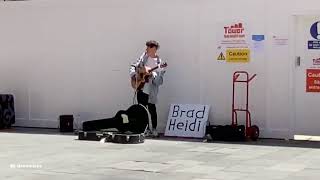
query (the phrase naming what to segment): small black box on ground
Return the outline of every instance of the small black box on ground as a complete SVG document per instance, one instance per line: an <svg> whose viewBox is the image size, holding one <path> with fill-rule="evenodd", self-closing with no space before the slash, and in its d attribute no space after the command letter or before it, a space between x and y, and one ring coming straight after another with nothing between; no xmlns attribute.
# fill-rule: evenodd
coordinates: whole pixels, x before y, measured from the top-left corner
<svg viewBox="0 0 320 180"><path fill-rule="evenodd" d="M245 136L245 126L243 125L234 126L228 125L209 125L211 126L207 126L206 133L206 134L210 134L212 138L212 140L225 141L243 141L246 139Z"/></svg>
<svg viewBox="0 0 320 180"><path fill-rule="evenodd" d="M61 115L59 116L60 126L60 132L73 132L73 123L74 119L73 115Z"/></svg>

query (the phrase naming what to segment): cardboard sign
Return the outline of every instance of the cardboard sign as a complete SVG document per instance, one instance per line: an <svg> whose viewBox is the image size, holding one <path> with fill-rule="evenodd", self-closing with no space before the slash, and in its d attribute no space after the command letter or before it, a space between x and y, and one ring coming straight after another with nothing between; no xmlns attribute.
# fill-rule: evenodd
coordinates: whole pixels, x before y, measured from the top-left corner
<svg viewBox="0 0 320 180"><path fill-rule="evenodd" d="M320 69L307 69L306 74L306 92L320 92Z"/></svg>
<svg viewBox="0 0 320 180"><path fill-rule="evenodd" d="M169 112L168 119L166 127L165 136L189 137L194 137L201 138L205 136L205 130L208 118L209 111L209 107L208 105L204 105L182 104L172 104Z"/></svg>

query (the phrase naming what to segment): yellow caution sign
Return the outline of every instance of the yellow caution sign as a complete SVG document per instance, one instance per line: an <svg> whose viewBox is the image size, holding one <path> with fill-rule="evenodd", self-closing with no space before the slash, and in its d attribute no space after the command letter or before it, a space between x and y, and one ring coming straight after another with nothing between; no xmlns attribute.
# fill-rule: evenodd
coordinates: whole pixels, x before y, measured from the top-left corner
<svg viewBox="0 0 320 180"><path fill-rule="evenodd" d="M229 62L242 63L246 63L250 61L250 49L227 49L226 52L226 61Z"/></svg>
<svg viewBox="0 0 320 180"><path fill-rule="evenodd" d="M217 59L218 60L226 60L225 57L222 52L221 52Z"/></svg>

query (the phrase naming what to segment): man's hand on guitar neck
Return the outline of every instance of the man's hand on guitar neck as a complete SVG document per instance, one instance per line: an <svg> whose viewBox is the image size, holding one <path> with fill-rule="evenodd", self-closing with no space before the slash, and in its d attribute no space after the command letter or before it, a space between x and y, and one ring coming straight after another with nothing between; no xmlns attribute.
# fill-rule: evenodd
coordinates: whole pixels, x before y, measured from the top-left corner
<svg viewBox="0 0 320 180"><path fill-rule="evenodd" d="M153 74L154 73L149 71L153 68L146 66L145 67L145 73L146 71L145 75L145 79L150 79L148 78L152 77Z"/></svg>
<svg viewBox="0 0 320 180"><path fill-rule="evenodd" d="M153 68L146 66L145 65L145 70L147 74L151 74L148 72Z"/></svg>

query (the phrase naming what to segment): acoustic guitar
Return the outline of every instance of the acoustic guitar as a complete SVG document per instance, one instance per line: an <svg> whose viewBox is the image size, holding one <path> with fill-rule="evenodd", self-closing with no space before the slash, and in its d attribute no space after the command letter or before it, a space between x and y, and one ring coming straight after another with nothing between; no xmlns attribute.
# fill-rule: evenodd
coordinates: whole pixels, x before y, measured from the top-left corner
<svg viewBox="0 0 320 180"><path fill-rule="evenodd" d="M134 88L135 90L139 90L143 88L145 83L147 83L152 72L153 71L159 68L159 66L154 67L149 70L147 70L145 66L141 66L143 67L137 67L136 73L135 77L131 79L131 84L133 89ZM163 68L167 66L167 63L162 63L160 66L160 68Z"/></svg>

